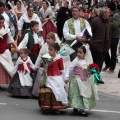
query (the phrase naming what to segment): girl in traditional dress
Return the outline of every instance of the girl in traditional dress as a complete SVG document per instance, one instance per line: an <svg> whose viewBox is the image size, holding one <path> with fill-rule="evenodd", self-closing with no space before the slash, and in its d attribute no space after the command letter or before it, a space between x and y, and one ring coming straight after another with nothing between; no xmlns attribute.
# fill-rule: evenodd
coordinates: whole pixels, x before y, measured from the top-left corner
<svg viewBox="0 0 120 120"><path fill-rule="evenodd" d="M9 44L12 44L15 48L16 52L18 50L16 44L15 45L14 40L12 36L9 28L4 25L4 21L5 21L3 16L1 14L0 17L0 86L3 84L9 84L11 80L12 75L13 77L12 70L13 66L14 68L14 63L13 65L11 54L9 50Z"/></svg>
<svg viewBox="0 0 120 120"><path fill-rule="evenodd" d="M86 109L91 109L95 107L96 103L96 99L98 99L98 97L95 84L94 85L94 80L93 75L89 75L88 72L88 67L90 63L89 62L90 60L88 58L87 53L88 55L87 50L85 46L81 46L77 51L77 56L75 60L68 66L65 72L64 78L66 83L69 82L69 78L71 73L73 73L73 75L70 80L68 94L69 103L72 108L73 108L74 112L78 112L79 109L79 115L87 117L87 113L83 110Z"/></svg>
<svg viewBox="0 0 120 120"><path fill-rule="evenodd" d="M59 51L60 47L58 44L59 43L54 43L49 45L49 52L48 56L52 58L53 60L52 62L48 64L47 71L45 69L44 73L44 75L46 71L47 76L45 77L47 77L45 82L44 83L45 86L40 86L39 103L40 108L43 110L52 110L50 109L57 111L60 109L64 109L69 107L68 103L67 94L64 87L65 84L63 80L64 67L63 60L59 54L56 53ZM43 61L43 64L44 65L47 65L45 64L44 63ZM44 78L43 79L44 81Z"/></svg>
<svg viewBox="0 0 120 120"><path fill-rule="evenodd" d="M48 53L48 49L49 45L53 43L57 43L60 44L61 42L58 37L57 34L56 34L52 32L48 33L47 36L46 42L47 43L43 44L42 48L41 48L38 56L36 61L35 66L37 68L39 68L42 60L41 58L44 54ZM42 69L41 67L38 71L35 82L33 88L32 94L36 97L40 96L39 95L39 81L41 77L41 69Z"/></svg>
<svg viewBox="0 0 120 120"><path fill-rule="evenodd" d="M53 32L56 33L57 32L56 27L52 19L53 19L54 15L54 14L50 5L48 1L44 0L43 3L41 10L40 8L41 19L43 27L43 30L42 35L44 39L45 43L46 41L46 36L49 32Z"/></svg>
<svg viewBox="0 0 120 120"><path fill-rule="evenodd" d="M33 81L32 77L30 73L31 72L31 68L34 69L34 65L31 60L29 56L27 55L31 52L26 48L24 48L20 50L20 57L19 57L13 70L13 74L15 74L10 84L8 89L9 93L10 93L14 96L21 96L30 97L32 94L32 89Z"/></svg>

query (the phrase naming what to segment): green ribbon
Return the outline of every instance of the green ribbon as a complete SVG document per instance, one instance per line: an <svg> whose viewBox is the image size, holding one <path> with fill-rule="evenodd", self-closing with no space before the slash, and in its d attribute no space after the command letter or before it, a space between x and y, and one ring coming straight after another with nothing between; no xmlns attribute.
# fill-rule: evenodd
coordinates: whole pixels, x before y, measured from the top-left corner
<svg viewBox="0 0 120 120"><path fill-rule="evenodd" d="M89 70L90 74L93 74L94 76L94 83L97 85L99 85L98 81L102 81L102 79L99 73L100 72L97 72L95 68L93 68Z"/></svg>
<svg viewBox="0 0 120 120"><path fill-rule="evenodd" d="M65 53L65 49L60 49L58 52L59 55L60 53L60 56L67 56L66 51Z"/></svg>

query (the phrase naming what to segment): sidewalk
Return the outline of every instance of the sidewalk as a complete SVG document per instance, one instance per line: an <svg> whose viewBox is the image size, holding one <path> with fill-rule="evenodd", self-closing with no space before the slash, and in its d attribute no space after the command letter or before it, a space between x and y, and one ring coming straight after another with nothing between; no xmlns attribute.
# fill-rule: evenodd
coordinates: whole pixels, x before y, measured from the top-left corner
<svg viewBox="0 0 120 120"><path fill-rule="evenodd" d="M105 83L106 84L100 84L102 85L98 86L98 91L100 91L104 93L110 94L118 96L120 96L120 78L118 78L118 72L120 68L120 55L118 58L118 62L116 66L116 68L113 74L110 74L108 70L104 72L102 70L101 75L101 76L103 80Z"/></svg>

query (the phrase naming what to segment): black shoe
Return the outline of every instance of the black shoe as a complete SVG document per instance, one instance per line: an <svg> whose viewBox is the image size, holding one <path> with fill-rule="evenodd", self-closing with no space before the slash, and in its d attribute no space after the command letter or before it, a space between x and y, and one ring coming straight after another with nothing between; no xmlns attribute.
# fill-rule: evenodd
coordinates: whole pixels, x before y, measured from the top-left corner
<svg viewBox="0 0 120 120"><path fill-rule="evenodd" d="M75 108L74 107L73 112L77 113L78 111L79 110Z"/></svg>
<svg viewBox="0 0 120 120"><path fill-rule="evenodd" d="M97 81L98 84L104 84L104 82L102 81Z"/></svg>
<svg viewBox="0 0 120 120"><path fill-rule="evenodd" d="M88 115L85 111L81 111L80 109L79 114L79 115L84 117L88 117Z"/></svg>
<svg viewBox="0 0 120 120"><path fill-rule="evenodd" d="M103 71L105 71L110 67L106 66L101 70Z"/></svg>

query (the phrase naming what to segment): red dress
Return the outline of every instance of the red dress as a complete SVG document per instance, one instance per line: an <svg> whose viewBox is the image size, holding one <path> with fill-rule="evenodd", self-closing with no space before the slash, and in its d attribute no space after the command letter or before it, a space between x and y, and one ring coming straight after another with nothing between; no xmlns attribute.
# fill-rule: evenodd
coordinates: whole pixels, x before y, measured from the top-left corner
<svg viewBox="0 0 120 120"><path fill-rule="evenodd" d="M53 13L54 14L51 8L49 6L46 11L45 9L44 11L44 8L42 8L41 7L40 12L42 19L50 18L50 20L46 21L43 22L43 26L42 29L43 27L42 36L43 38L46 43L46 35L50 32L52 32L57 33L57 29L55 25L54 24L53 19L52 21L53 17Z"/></svg>
<svg viewBox="0 0 120 120"><path fill-rule="evenodd" d="M0 63L0 84L9 84L11 79L10 75L9 75L2 65ZM4 39L0 38L0 54L4 54L5 50L9 48L9 45L7 43L7 35L6 33L3 37L3 38ZM9 59L9 58L8 57L8 59Z"/></svg>
<svg viewBox="0 0 120 120"><path fill-rule="evenodd" d="M57 30L55 26L54 25L50 19L46 24L44 24L42 28L43 28L42 35L43 38L46 43L46 35L50 32L58 33L57 32Z"/></svg>

